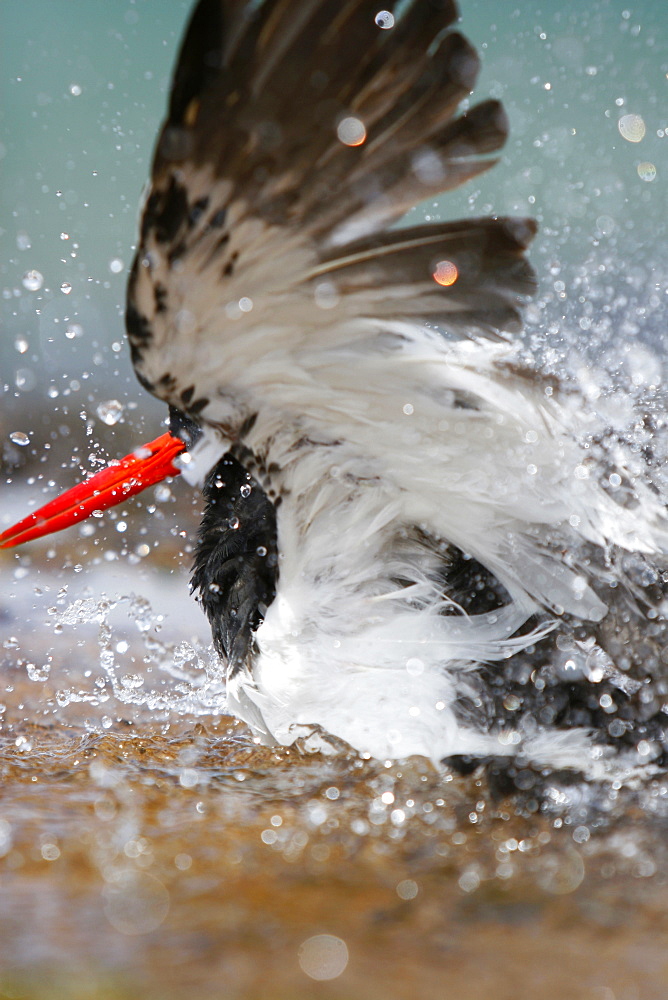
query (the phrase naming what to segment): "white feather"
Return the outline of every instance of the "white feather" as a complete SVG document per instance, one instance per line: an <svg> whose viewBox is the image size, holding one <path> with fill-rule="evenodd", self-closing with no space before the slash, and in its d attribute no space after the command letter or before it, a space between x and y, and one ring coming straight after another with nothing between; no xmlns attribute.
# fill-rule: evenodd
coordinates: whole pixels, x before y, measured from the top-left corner
<svg viewBox="0 0 668 1000"><path fill-rule="evenodd" d="M284 499L278 513L280 572L277 595L257 633L258 659L230 683L230 696L239 714L268 737L287 744L316 725L380 759L419 754L438 760L455 753L517 753L517 744L459 726L452 708L455 699L468 691L467 674L482 662L498 661L536 642L557 624L551 612L596 621L607 612L583 566L569 565L565 553L577 554L584 541L654 554L665 548L668 538L663 508L640 483L634 509L619 505L603 488L576 435L588 425L580 396L556 398L512 366L513 351L505 345L450 343L434 331L397 324L376 334L368 323L361 332L348 325L349 342L343 346L341 327L322 327L290 352L280 349L281 337L270 331L266 352L239 358L239 398L263 400L247 444L281 469L278 484ZM510 594L511 602L499 611L479 615L441 614L448 600L434 583L435 557L400 539L415 524L435 537L451 542L492 570ZM520 748L535 758L582 763L583 734L572 732L569 759L566 736L555 731ZM223 442L210 430L191 458L203 477ZM542 614L542 626L522 631L530 616ZM213 400L205 415L209 421L221 419ZM227 415L232 395L228 382L223 406ZM402 589L393 582L398 576L413 582ZM465 393L469 407L455 405Z"/></svg>

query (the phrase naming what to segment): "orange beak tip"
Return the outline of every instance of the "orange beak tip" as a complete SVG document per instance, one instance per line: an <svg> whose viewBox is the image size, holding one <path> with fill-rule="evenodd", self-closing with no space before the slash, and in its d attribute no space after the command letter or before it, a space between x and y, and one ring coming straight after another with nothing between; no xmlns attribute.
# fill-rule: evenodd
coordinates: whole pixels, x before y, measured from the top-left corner
<svg viewBox="0 0 668 1000"><path fill-rule="evenodd" d="M185 444L179 439L167 433L119 460L115 460L84 482L63 493L0 534L0 548L9 548L68 527L89 516L100 515L104 510L123 502L131 496L167 478L179 475L180 470L174 466L173 459L185 449Z"/></svg>

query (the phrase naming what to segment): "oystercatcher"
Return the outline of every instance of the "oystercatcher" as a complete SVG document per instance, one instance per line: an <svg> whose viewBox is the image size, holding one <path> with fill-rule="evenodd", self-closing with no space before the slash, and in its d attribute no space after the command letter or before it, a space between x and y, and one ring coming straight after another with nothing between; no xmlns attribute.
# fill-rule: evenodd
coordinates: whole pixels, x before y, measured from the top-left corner
<svg viewBox="0 0 668 1000"><path fill-rule="evenodd" d="M171 431L3 533L6 547L54 531L178 471L203 490L205 505L191 584L211 623L215 646L226 665L229 707L267 741L286 744L320 730L378 758L522 753L538 761L580 765L589 740L583 729L528 726L509 737L481 692L480 680L570 622L597 623L607 614L599 583L615 575L614 550L655 555L668 547L665 510L646 482L618 464L615 491L580 440L581 399L520 364L508 335L520 327L520 305L535 283L524 253L537 227L529 218L492 218L397 226L408 208L482 173L507 137L507 121L498 101L486 100L460 113L478 73L478 57L468 41L452 27L459 13L453 0L409 0L390 13L365 0L200 0L189 24L175 71L166 121L159 136L128 290L126 323L134 367L142 385L169 405Z"/></svg>

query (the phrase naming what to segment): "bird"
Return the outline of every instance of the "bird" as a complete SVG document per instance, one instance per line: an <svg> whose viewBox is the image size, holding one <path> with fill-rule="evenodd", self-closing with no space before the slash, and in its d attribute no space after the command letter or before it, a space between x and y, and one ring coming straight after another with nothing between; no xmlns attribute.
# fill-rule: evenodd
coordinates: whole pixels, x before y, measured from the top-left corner
<svg viewBox="0 0 668 1000"><path fill-rule="evenodd" d="M204 507L190 586L211 623L214 645L225 667L228 707L266 744L344 745L383 761L419 755L434 761L522 756L541 765L581 768L602 756L594 734L583 725L508 725L485 690L490 678L561 635L625 686L594 638L572 638L575 624L594 637L609 611L605 587L622 579L616 552L658 561L668 548L665 508L648 479L616 457L617 489L610 489L609 469L583 442L583 397L518 357L523 306L537 285L527 254L537 226L531 218L486 217L412 223L407 211L491 169L508 135L508 120L498 100L470 101L480 64L477 52L455 25L460 14L454 0L409 0L390 12L367 0L200 0L194 8L174 71L166 120L158 137L127 294L126 326L134 370L142 386L169 406L169 431L0 535L6 547L66 526L171 474L202 490Z"/></svg>

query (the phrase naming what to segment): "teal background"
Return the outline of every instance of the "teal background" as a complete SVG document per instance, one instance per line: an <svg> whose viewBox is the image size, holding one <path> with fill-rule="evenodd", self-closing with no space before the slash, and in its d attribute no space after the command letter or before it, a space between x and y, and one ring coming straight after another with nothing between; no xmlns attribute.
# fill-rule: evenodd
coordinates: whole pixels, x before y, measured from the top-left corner
<svg viewBox="0 0 668 1000"><path fill-rule="evenodd" d="M139 433L156 429L165 412L134 382L123 340L123 303L127 270L132 258L139 200L147 178L153 143L163 112L171 67L190 5L179 0L0 0L0 265L1 313L0 371L4 385L0 434L30 429L38 412L47 421L83 409L96 426L95 403L111 396L133 406L132 422ZM484 64L474 98L500 97L509 113L512 131L500 165L480 180L418 212L436 219L486 213L530 213L542 227L531 256L541 281L540 293L528 317L530 348L558 366L577 348L595 365L615 368L619 343L639 339L661 354L666 318L666 179L668 172L668 4L660 0L537 3L526 0L463 0L462 29L479 49ZM642 114L648 129L644 140L636 145L621 138L616 122L625 113ZM21 277L33 267L44 275L44 286L37 292L24 289ZM658 174L651 184L638 178L640 161L653 161ZM653 358L652 381L659 380L662 358ZM67 338L67 324L77 324L77 337Z"/></svg>

